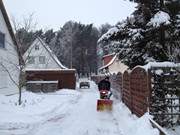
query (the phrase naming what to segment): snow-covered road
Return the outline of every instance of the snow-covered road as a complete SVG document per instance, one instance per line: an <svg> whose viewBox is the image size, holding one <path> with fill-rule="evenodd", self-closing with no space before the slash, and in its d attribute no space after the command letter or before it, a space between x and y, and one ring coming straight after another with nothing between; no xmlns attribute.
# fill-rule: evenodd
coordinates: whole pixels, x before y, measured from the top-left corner
<svg viewBox="0 0 180 135"><path fill-rule="evenodd" d="M97 88L93 86L96 86L91 84L92 88L90 89L83 89L79 90L82 94L80 99L79 99L77 103L72 105L74 107L69 108L68 113L66 116L56 121L51 121L46 124L41 126L34 135L49 135L50 132L51 134L52 135L57 135L57 133L61 135L101 135L99 134L108 135L121 135L121 133L119 129L118 128L116 120L112 117L112 114L107 112L105 113L101 113L96 111L96 100L98 97Z"/></svg>
<svg viewBox="0 0 180 135"><path fill-rule="evenodd" d="M153 129L150 124L148 120L148 114L139 119L131 114L129 110L119 101L114 99L113 110L112 112L96 112L96 102L99 97L97 86L91 81L91 89L77 89L77 91L68 90L64 90L57 92L53 94L42 94L24 93L24 99L26 99L26 103L22 106L19 107L14 105L15 100L17 96L8 97L4 97L0 98L0 107L3 109L0 112L0 135L158 135L157 129Z"/></svg>

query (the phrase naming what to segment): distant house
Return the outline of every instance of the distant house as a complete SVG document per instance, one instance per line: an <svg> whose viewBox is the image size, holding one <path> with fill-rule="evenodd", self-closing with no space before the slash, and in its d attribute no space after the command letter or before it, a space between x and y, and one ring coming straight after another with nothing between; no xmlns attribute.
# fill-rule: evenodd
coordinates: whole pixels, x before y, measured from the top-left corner
<svg viewBox="0 0 180 135"><path fill-rule="evenodd" d="M60 61L59 61L57 57L45 42L39 37L37 38L36 38L34 42L33 42L25 53L24 55L24 59L26 64L26 69L67 69L66 67L62 65Z"/></svg>
<svg viewBox="0 0 180 135"><path fill-rule="evenodd" d="M104 55L102 58L102 62L103 66L107 65L113 58L115 54L113 52L112 54Z"/></svg>
<svg viewBox="0 0 180 135"><path fill-rule="evenodd" d="M102 58L103 62L103 65L100 69L99 67L99 72L103 74L115 74L113 73L117 74L119 72L123 73L128 67L129 66L127 66L120 61L117 56L117 54L109 54L111 55L106 55Z"/></svg>
<svg viewBox="0 0 180 135"><path fill-rule="evenodd" d="M19 82L19 69L18 71L19 59L17 45L13 31L4 5L2 0L0 0L0 94L10 95L18 92L18 89L16 85L14 84Z"/></svg>
<svg viewBox="0 0 180 135"><path fill-rule="evenodd" d="M76 75L75 77L76 70L74 69L69 69L62 65L62 64L58 59L57 57L49 47L42 39L38 37L35 40L30 46L23 56L26 64L26 69L25 67L27 78L26 76L27 82L27 90L35 92L53 92L59 89L65 88L74 89L75 89L76 85Z"/></svg>

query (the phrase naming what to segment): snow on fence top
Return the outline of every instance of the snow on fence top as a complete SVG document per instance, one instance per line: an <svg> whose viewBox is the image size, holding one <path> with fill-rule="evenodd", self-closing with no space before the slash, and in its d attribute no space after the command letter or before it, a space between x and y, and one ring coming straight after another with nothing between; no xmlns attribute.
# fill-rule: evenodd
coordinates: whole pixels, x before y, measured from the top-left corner
<svg viewBox="0 0 180 135"><path fill-rule="evenodd" d="M140 67L144 68L147 72L147 70L153 67L180 67L180 63L169 62L167 61L165 62L150 62L146 65Z"/></svg>
<svg viewBox="0 0 180 135"><path fill-rule="evenodd" d="M168 13L161 11L160 11L156 13L153 18L152 17L150 21L147 25L149 26L158 27L163 24L166 25L170 24L170 17Z"/></svg>
<svg viewBox="0 0 180 135"><path fill-rule="evenodd" d="M55 84L59 82L57 81L29 81L26 83L31 84L37 84L38 83L45 84L49 83L47 84L51 84L54 83L52 84L56 83Z"/></svg>

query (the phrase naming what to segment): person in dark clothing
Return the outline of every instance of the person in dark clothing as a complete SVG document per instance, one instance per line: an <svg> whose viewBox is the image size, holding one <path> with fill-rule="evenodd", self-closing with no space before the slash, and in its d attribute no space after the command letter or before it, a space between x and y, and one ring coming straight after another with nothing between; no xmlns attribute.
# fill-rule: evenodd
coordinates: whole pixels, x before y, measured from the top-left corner
<svg viewBox="0 0 180 135"><path fill-rule="evenodd" d="M112 94L111 90L109 89L111 89L111 85L109 79L109 77L106 77L106 78L102 80L98 83L98 87L99 91L101 90L105 90L109 91L109 95L108 98L110 98Z"/></svg>
<svg viewBox="0 0 180 135"><path fill-rule="evenodd" d="M106 90L110 91L111 83L110 85L109 77L104 78L106 79L101 80L98 84L98 89L101 90Z"/></svg>

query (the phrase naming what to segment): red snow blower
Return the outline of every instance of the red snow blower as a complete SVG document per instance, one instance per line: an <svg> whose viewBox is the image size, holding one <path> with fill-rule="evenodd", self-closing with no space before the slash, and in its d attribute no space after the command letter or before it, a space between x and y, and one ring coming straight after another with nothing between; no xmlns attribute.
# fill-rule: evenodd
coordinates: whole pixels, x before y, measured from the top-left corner
<svg viewBox="0 0 180 135"><path fill-rule="evenodd" d="M112 110L112 106L113 102L114 101L110 100L110 94L108 90L102 90L98 91L100 92L100 99L97 100L97 111L106 111L104 110L108 111L111 111Z"/></svg>

